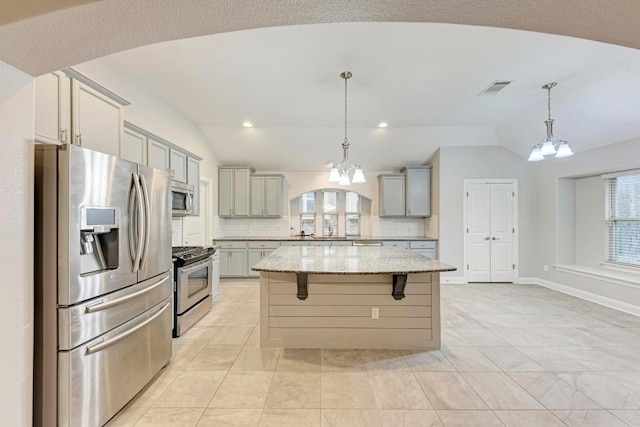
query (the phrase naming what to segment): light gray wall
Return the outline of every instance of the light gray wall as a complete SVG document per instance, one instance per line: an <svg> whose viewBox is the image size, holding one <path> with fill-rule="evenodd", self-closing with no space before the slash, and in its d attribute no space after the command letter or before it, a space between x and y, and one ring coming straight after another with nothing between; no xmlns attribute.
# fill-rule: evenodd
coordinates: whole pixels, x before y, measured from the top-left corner
<svg viewBox="0 0 640 427"><path fill-rule="evenodd" d="M33 298L33 161L34 107L34 87L32 77L0 61L0 151L0 169L2 176L0 184L0 260L1 294L0 303L0 323L4 326L0 338L0 424L8 426L28 426L32 424Z"/></svg>
<svg viewBox="0 0 640 427"><path fill-rule="evenodd" d="M550 159L534 163L536 190L535 221L533 225L535 230L535 248L531 255L532 276L536 276L554 283L631 304L640 306L640 287L625 286L579 276L554 270L552 266L563 261L558 250L556 235L560 225L557 219L558 205L557 183L559 178L577 178L596 175L606 172L638 168L640 161L640 138L577 154L571 157L562 159ZM600 220L592 215L603 210L602 206L604 194L601 192L584 197L587 187L578 190L581 200L576 201L580 209L590 206L589 213L582 213L576 207L576 217L584 214L591 216L578 224L576 230L576 244L580 243L586 245L576 252L576 258L587 264L593 264L595 255L586 256L584 252L590 250L601 254L605 243L603 237L590 236L589 224L596 224ZM549 273L543 273L543 265L549 265ZM594 183L585 181L582 185L587 186Z"/></svg>
<svg viewBox="0 0 640 427"><path fill-rule="evenodd" d="M605 247L604 243L606 238L605 211L604 207L605 195L605 181L599 176L575 179L576 201L575 232L575 264L596 268L600 267L600 263L605 259Z"/></svg>
<svg viewBox="0 0 640 427"><path fill-rule="evenodd" d="M499 146L489 147L441 147L439 151L439 199L436 204L439 208L439 230L440 234L439 247L439 260L454 266L459 270L449 273L443 273L443 277L462 277L464 243L463 226L463 180L468 179L518 179L519 204L518 208L519 236L519 275L526 277L534 274L532 262L535 235L535 185L532 164L521 157Z"/></svg>

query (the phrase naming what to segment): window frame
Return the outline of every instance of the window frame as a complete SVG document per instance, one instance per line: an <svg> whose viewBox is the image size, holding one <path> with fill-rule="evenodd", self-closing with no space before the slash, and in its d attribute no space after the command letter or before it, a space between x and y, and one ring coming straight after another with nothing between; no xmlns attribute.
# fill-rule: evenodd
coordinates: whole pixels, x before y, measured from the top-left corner
<svg viewBox="0 0 640 427"><path fill-rule="evenodd" d="M640 233L636 233L632 230L624 230L621 224L630 224L637 223L640 227L640 170L604 175L605 181L605 222L606 226L605 241L605 264L616 268L640 270ZM634 214L626 216L618 215L619 205L624 201L620 199L619 189L620 179L626 180L630 177L627 188L632 190L632 195L628 193L629 214ZM620 241L628 243L629 250L625 251L620 247Z"/></svg>

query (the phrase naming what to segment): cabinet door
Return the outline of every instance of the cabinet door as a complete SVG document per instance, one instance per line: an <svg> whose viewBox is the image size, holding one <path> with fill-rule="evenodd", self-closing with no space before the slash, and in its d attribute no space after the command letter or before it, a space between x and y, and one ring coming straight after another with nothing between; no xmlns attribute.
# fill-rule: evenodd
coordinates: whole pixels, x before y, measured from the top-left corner
<svg viewBox="0 0 640 427"><path fill-rule="evenodd" d="M170 149L170 167L173 179L180 182L187 183L187 156L185 153L178 151L174 149Z"/></svg>
<svg viewBox="0 0 640 427"><path fill-rule="evenodd" d="M265 177L257 176L251 176L250 180L251 182L251 216L265 216Z"/></svg>
<svg viewBox="0 0 640 427"><path fill-rule="evenodd" d="M71 108L70 102L71 96L70 79L61 72L55 72L35 78L35 140L39 142L48 143L65 143L69 141Z"/></svg>
<svg viewBox="0 0 640 427"><path fill-rule="evenodd" d="M146 137L132 130L124 128L120 149L120 157L127 160L140 164L146 164L146 159L145 155L146 151Z"/></svg>
<svg viewBox="0 0 640 427"><path fill-rule="evenodd" d="M233 169L219 169L218 184L218 214L221 216L231 216L233 209Z"/></svg>
<svg viewBox="0 0 640 427"><path fill-rule="evenodd" d="M431 259L436 259L436 250L434 249L412 249L412 252L419 254Z"/></svg>
<svg viewBox="0 0 640 427"><path fill-rule="evenodd" d="M193 185L194 189L193 204L192 215L200 215L200 184L199 165L199 161L195 160L194 158L188 157L187 164L187 184Z"/></svg>
<svg viewBox="0 0 640 427"><path fill-rule="evenodd" d="M247 262L246 258L247 250L243 249L235 249L230 251L229 276L235 276L246 277L247 273Z"/></svg>
<svg viewBox="0 0 640 427"><path fill-rule="evenodd" d="M380 211L379 216L405 216L405 180L404 175L383 175L379 177L380 195Z"/></svg>
<svg viewBox="0 0 640 427"><path fill-rule="evenodd" d="M248 249L248 269L247 273L249 277L255 277L259 276L259 273L250 269L263 258L264 251L260 249Z"/></svg>
<svg viewBox="0 0 640 427"><path fill-rule="evenodd" d="M122 136L123 125L122 114L123 109L122 105L93 89L75 80L72 80L72 104L73 144L118 157Z"/></svg>
<svg viewBox="0 0 640 427"><path fill-rule="evenodd" d="M219 251L220 255L220 275L221 277L225 277L230 275L230 263L231 251L222 249Z"/></svg>
<svg viewBox="0 0 640 427"><path fill-rule="evenodd" d="M406 168L406 216L426 217L431 215L430 196L431 168Z"/></svg>
<svg viewBox="0 0 640 427"><path fill-rule="evenodd" d="M250 202L250 169L233 169L233 195L234 203L233 216L249 216Z"/></svg>
<svg viewBox="0 0 640 427"><path fill-rule="evenodd" d="M272 176L274 177L266 177L265 188L265 216L278 217L282 216L282 177Z"/></svg>
<svg viewBox="0 0 640 427"><path fill-rule="evenodd" d="M150 167L163 170L169 170L169 154L170 150L168 146L158 141L152 139L148 139L148 153L147 155L148 163L147 163Z"/></svg>

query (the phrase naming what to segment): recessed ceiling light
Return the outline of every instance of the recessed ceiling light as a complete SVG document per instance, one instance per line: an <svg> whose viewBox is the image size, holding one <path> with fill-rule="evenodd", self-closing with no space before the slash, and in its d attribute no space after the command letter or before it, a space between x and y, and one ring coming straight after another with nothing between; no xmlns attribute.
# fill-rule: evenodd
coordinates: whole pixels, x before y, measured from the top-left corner
<svg viewBox="0 0 640 427"><path fill-rule="evenodd" d="M244 122L243 122L242 126L246 128L250 128L254 126L253 125L251 122L247 121L246 121Z"/></svg>
<svg viewBox="0 0 640 427"><path fill-rule="evenodd" d="M384 128L388 127L388 123L384 122L380 122L378 126L380 128Z"/></svg>

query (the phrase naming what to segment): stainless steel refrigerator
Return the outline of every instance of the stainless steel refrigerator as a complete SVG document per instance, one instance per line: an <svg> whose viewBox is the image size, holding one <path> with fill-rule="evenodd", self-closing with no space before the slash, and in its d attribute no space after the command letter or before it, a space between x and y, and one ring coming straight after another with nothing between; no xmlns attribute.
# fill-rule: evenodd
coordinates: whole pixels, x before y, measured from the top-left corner
<svg viewBox="0 0 640 427"><path fill-rule="evenodd" d="M172 292L170 175L165 171L154 169L76 146L36 146L35 165L35 259L34 426L102 426L130 400L168 363L171 355L172 311Z"/></svg>

